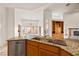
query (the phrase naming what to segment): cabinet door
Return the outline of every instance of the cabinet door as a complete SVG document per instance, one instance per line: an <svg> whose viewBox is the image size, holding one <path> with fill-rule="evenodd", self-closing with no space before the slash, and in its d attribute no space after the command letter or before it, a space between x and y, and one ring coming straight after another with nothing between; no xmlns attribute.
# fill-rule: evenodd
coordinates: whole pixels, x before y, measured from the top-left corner
<svg viewBox="0 0 79 59"><path fill-rule="evenodd" d="M54 46L52 45L44 44L40 43L39 46L40 49L42 49L53 52L57 54L59 54L59 47Z"/></svg>
<svg viewBox="0 0 79 59"><path fill-rule="evenodd" d="M63 32L64 32L63 28L64 26L64 22L62 21L53 21L52 24L52 34L54 39L57 39L62 40L64 37Z"/></svg>
<svg viewBox="0 0 79 59"><path fill-rule="evenodd" d="M39 56L57 56L59 55L52 52L46 50L40 49L39 50Z"/></svg>
<svg viewBox="0 0 79 59"><path fill-rule="evenodd" d="M27 56L38 56L38 47L36 47L32 45L28 44L27 47Z"/></svg>
<svg viewBox="0 0 79 59"><path fill-rule="evenodd" d="M8 49L8 55L11 56L24 56L25 54L25 45L24 41L9 41L8 43L8 47L9 51Z"/></svg>
<svg viewBox="0 0 79 59"><path fill-rule="evenodd" d="M61 54L60 52L61 56L72 56L69 52L65 51L62 49L61 50Z"/></svg>

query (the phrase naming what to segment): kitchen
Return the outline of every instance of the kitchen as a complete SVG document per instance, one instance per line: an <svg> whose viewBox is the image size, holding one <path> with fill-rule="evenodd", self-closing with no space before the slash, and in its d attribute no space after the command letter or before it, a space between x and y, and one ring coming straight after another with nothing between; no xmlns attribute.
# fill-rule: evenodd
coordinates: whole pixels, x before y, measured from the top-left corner
<svg viewBox="0 0 79 59"><path fill-rule="evenodd" d="M2 32L0 33L3 33L3 38L5 34L6 40L8 42L4 45L8 48L6 48L7 52L6 50L6 55L11 56L75 56L79 55L79 45L78 41L79 43L78 33L74 33L74 31L78 31L79 28L78 21L79 23L78 19L79 19L78 17L79 13L78 8L78 4L71 4L68 6L67 7L65 3L60 3L62 4L45 4L50 6L48 8L47 6L45 10L42 6L42 8L38 8L34 10L33 9L31 10L16 8L12 8L8 7L1 9L2 12L3 10L2 14L0 14L1 16L5 15L2 19L4 20L1 24L1 28ZM31 6L35 6L39 4L26 4L26 8L28 7L27 5L31 5L30 7L31 9ZM7 4L3 4L5 5L7 6ZM4 38L3 41L5 42ZM17 4L16 4L14 5L19 5ZM39 5L44 5L42 4L41 4ZM8 20L7 22L6 19ZM6 27L3 26L5 25ZM61 12L62 10L62 14ZM63 13L64 11L64 15ZM5 16L6 18L4 18ZM4 30L2 30L3 28ZM71 7L73 8L70 8ZM7 13L8 12L10 13ZM4 32L5 30L5 33Z"/></svg>

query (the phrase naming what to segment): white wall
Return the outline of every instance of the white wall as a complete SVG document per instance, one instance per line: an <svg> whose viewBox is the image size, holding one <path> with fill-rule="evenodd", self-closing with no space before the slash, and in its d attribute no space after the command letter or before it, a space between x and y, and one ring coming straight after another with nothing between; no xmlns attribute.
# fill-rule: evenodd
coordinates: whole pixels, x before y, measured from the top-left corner
<svg viewBox="0 0 79 59"><path fill-rule="evenodd" d="M18 34L17 30L18 24L21 24L22 19L31 20L39 20L39 26L41 26L42 27L41 30L43 35L43 12L42 10L32 11L30 11L22 9L15 9L15 36L18 36Z"/></svg>
<svg viewBox="0 0 79 59"><path fill-rule="evenodd" d="M7 37L7 33L6 35L7 30L4 29L8 29L5 27L7 26L6 21L6 8L2 7L0 7L0 45L2 45L2 43L6 42L4 41Z"/></svg>
<svg viewBox="0 0 79 59"><path fill-rule="evenodd" d="M7 19L6 17L7 23L7 31L8 35L7 33L8 40L9 39L15 36L15 8L7 8L7 13L6 11L7 15L6 14Z"/></svg>
<svg viewBox="0 0 79 59"><path fill-rule="evenodd" d="M64 21L63 20L63 13L58 13L52 12L52 20Z"/></svg>
<svg viewBox="0 0 79 59"><path fill-rule="evenodd" d="M65 38L68 38L69 34L69 32L68 28L79 28L79 12L75 12L75 13L64 14L64 32Z"/></svg>
<svg viewBox="0 0 79 59"><path fill-rule="evenodd" d="M0 8L0 45L3 45L7 39L11 38L12 36L13 38L14 32L14 25L13 27L14 24L14 20L13 15L12 11L13 13L12 9L14 8L1 7Z"/></svg>

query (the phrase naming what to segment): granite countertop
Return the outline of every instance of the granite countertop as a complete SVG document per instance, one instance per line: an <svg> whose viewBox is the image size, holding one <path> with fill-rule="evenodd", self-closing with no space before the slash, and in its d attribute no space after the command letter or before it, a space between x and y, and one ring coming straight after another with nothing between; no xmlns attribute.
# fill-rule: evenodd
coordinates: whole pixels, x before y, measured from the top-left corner
<svg viewBox="0 0 79 59"><path fill-rule="evenodd" d="M68 46L65 46L57 44L51 43L44 39L44 38L40 40L31 39L21 38L11 38L11 40L15 40L13 39L18 40L29 40L38 42L46 44L51 45L57 46L67 51L73 55L76 56L78 55L79 57L79 40L66 39L65 40L65 41L67 45Z"/></svg>

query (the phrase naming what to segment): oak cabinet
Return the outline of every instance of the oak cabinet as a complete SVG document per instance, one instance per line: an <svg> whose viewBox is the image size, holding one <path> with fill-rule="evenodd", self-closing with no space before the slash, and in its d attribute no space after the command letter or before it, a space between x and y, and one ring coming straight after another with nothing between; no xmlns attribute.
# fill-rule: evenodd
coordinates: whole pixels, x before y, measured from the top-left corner
<svg viewBox="0 0 79 59"><path fill-rule="evenodd" d="M52 52L42 49L39 49L39 56L57 56L59 55Z"/></svg>
<svg viewBox="0 0 79 59"><path fill-rule="evenodd" d="M38 47L39 42L28 40L27 41L27 46L29 44L30 45Z"/></svg>
<svg viewBox="0 0 79 59"><path fill-rule="evenodd" d="M42 56L58 56L59 54L59 48L58 47L46 44L40 43L39 46L39 55Z"/></svg>
<svg viewBox="0 0 79 59"><path fill-rule="evenodd" d="M64 26L64 22L62 21L52 21L52 35L54 39L59 39L60 40L64 39L64 29L63 31Z"/></svg>
<svg viewBox="0 0 79 59"><path fill-rule="evenodd" d="M27 56L72 56L70 53L59 47L53 45L49 45L47 44L34 41L27 40Z"/></svg>
<svg viewBox="0 0 79 59"><path fill-rule="evenodd" d="M60 55L63 56L72 56L70 53L62 49L61 48L61 52Z"/></svg>
<svg viewBox="0 0 79 59"><path fill-rule="evenodd" d="M58 47L51 45L40 43L39 46L39 48L49 51L53 52L58 54L59 52L59 47Z"/></svg>
<svg viewBox="0 0 79 59"><path fill-rule="evenodd" d="M61 48L57 46L47 44L40 42L29 40L8 40L8 56L72 56L70 53Z"/></svg>
<svg viewBox="0 0 79 59"><path fill-rule="evenodd" d="M27 41L27 56L38 56L38 43L33 41Z"/></svg>
<svg viewBox="0 0 79 59"><path fill-rule="evenodd" d="M30 45L28 45L27 48L27 56L38 56L38 48L34 46Z"/></svg>

